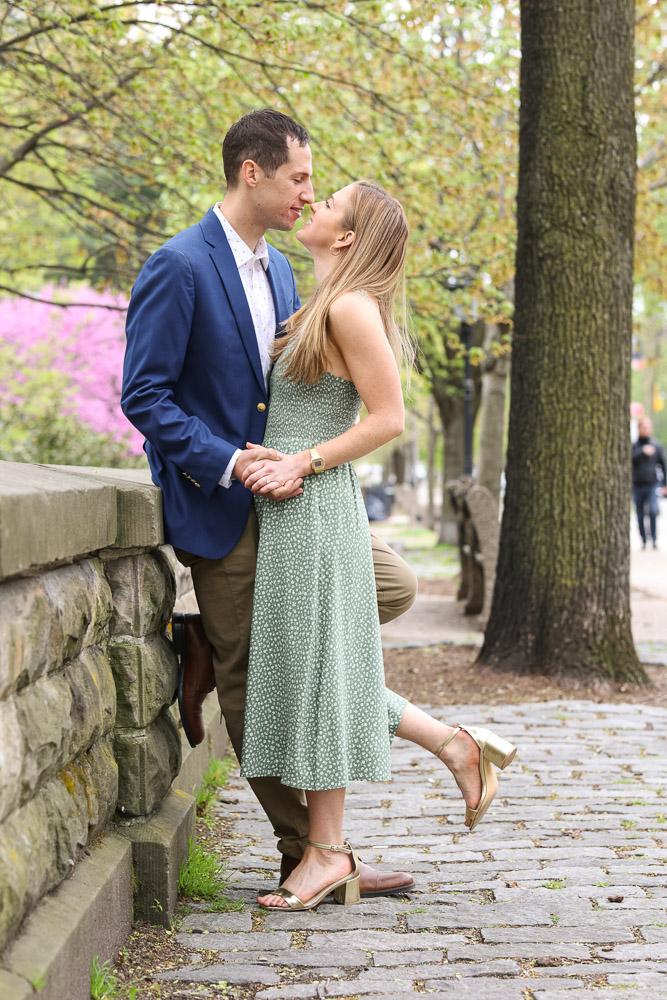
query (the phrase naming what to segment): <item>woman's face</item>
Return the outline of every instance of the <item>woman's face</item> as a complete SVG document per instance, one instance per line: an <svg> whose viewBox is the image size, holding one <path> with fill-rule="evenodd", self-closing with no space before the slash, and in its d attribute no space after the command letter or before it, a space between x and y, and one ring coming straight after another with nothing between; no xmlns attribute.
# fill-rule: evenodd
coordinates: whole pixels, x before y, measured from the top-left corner
<svg viewBox="0 0 667 1000"><path fill-rule="evenodd" d="M324 251L328 252L339 241L344 240L346 233L351 232L344 227L344 219L350 215L348 211L353 194L354 185L350 184L331 195L323 201L314 203L310 206L311 217L296 235L298 240L311 252Z"/></svg>

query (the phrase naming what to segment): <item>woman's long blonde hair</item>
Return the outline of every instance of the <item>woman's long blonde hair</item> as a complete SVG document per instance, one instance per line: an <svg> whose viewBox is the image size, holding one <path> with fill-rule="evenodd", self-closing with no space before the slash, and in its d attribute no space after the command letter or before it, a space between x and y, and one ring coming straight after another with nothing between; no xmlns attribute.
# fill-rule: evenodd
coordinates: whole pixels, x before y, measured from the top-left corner
<svg viewBox="0 0 667 1000"><path fill-rule="evenodd" d="M276 359L292 343L284 374L295 382L315 383L320 379L327 367L328 314L333 301L344 292L363 290L377 300L387 337L399 365L412 365L414 353L406 328L405 286L404 267L409 227L402 206L379 185L368 181L354 182L349 206L340 228L355 232L355 239L351 246L341 252L335 266L317 288L312 297L285 323L285 335L276 340L273 354ZM401 322L396 319L396 299L401 298Z"/></svg>

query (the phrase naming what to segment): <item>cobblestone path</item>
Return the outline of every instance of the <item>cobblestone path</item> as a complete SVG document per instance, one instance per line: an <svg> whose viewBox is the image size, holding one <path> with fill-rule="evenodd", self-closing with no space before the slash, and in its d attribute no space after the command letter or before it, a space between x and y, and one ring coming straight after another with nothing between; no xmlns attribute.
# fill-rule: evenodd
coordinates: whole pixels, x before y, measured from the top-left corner
<svg viewBox="0 0 667 1000"><path fill-rule="evenodd" d="M192 964L159 977L195 984L228 984L227 997L256 995L257 1000L329 997L380 997L393 1000L420 995L537 1000L599 996L601 991L636 997L667 998L667 710L572 701L499 707L455 707L433 713L449 720L492 725L520 747L516 761L502 776L498 798L476 832L469 835L462 824L463 803L447 770L433 757L397 739L393 749L394 779L391 784L354 786L348 797L347 835L367 861L411 870L417 885L408 896L369 899L349 908L326 903L313 913L268 913L255 906L255 888L275 884L278 860L268 824L245 783L232 779L218 808L234 818L235 851L230 893L246 900L245 912L232 914L193 913L185 919L177 939L192 951Z"/></svg>

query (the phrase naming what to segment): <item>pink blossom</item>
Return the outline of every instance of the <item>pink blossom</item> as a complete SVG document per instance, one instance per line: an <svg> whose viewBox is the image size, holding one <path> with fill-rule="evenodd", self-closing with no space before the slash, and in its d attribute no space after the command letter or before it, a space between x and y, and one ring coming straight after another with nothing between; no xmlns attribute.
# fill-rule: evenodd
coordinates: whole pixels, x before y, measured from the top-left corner
<svg viewBox="0 0 667 1000"><path fill-rule="evenodd" d="M81 302L93 304L85 307L73 305L63 308L22 298L4 298L0 300L0 341L14 345L16 350L17 367L42 368L46 366L66 374L71 387L70 401L63 399L63 412L73 412L92 429L128 443L128 454L138 455L142 453L143 437L126 419L119 406L125 338L124 331L125 313L102 308L109 304L126 308L128 302L122 296L108 292L99 292L86 287L65 289L46 286L36 295L40 298L73 303Z"/></svg>

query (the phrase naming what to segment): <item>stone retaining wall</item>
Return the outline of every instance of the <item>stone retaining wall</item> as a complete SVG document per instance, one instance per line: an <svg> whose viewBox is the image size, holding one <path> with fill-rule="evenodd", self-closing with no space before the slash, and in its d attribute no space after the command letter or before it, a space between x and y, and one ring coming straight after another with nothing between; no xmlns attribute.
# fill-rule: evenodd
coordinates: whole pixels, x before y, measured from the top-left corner
<svg viewBox="0 0 667 1000"><path fill-rule="evenodd" d="M176 597L177 573L185 609L196 610L189 575L177 562L170 546L164 545L160 494L143 470L74 469L0 462L0 949L11 943L0 963L7 975L26 975L24 968L13 967L11 954L25 954L15 939L26 928L25 918L68 876L76 875L80 860L119 834L131 840L139 898L147 893L164 923L174 909L177 873L194 826L194 799L185 792L171 789L181 767L184 744L172 703L177 681L177 660L166 630ZM197 767L188 766L188 784L197 783L208 760L200 754ZM151 918L148 905L138 905L142 916Z"/></svg>
<svg viewBox="0 0 667 1000"><path fill-rule="evenodd" d="M116 712L116 689L106 649L106 636L112 611L112 596L100 559L87 559L81 563L0 585L0 863L0 944L4 944L27 910L67 875L90 840L107 826L115 812L118 789L118 768L113 752L113 729Z"/></svg>

